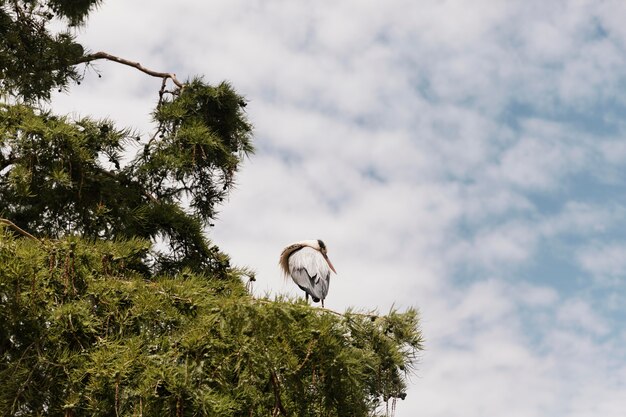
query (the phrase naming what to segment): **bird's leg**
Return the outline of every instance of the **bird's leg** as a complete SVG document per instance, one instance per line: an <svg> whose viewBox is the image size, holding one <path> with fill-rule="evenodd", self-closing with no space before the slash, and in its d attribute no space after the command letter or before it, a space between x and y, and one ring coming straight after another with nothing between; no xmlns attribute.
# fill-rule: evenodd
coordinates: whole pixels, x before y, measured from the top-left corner
<svg viewBox="0 0 626 417"><path fill-rule="evenodd" d="M323 300L322 298L321 303L322 308L324 308L324 298Z"/></svg>
<svg viewBox="0 0 626 417"><path fill-rule="evenodd" d="M307 304L309 304L309 294L307 293L305 293L305 299Z"/></svg>

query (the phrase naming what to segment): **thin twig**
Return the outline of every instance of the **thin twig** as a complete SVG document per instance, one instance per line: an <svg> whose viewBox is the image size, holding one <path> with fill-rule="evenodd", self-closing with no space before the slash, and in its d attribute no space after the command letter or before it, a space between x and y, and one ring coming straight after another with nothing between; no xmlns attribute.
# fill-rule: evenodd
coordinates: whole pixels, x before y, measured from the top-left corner
<svg viewBox="0 0 626 417"><path fill-rule="evenodd" d="M34 240L41 242L41 240L33 235L22 229L9 220L8 219L0 218L0 223L2 223L7 225L24 236L28 237Z"/></svg>
<svg viewBox="0 0 626 417"><path fill-rule="evenodd" d="M299 365L295 371L296 373L300 371L304 366L304 365L308 360L313 350L314 345L318 342L315 340L311 340L308 345L306 355L302 362Z"/></svg>
<svg viewBox="0 0 626 417"><path fill-rule="evenodd" d="M163 96L166 90L167 78L163 77L162 82L161 88L159 91L159 98L157 106L157 110L161 104L163 100Z"/></svg>
<svg viewBox="0 0 626 417"><path fill-rule="evenodd" d="M119 417L119 393L120 381L120 377L118 374L115 386L115 413L116 417Z"/></svg>
<svg viewBox="0 0 626 417"><path fill-rule="evenodd" d="M276 374L273 370L270 370L270 380L272 384L274 392L275 400L275 409L279 410L282 415L288 416L288 414L282 403L280 395L280 384Z"/></svg>
<svg viewBox="0 0 626 417"><path fill-rule="evenodd" d="M86 55L79 59L77 63L87 63L95 60L104 59L112 61L135 68L149 75L160 78L166 79L170 78L176 86L182 89L185 85L177 79L176 74L172 73L154 71L143 66L138 62L130 61L102 51Z"/></svg>

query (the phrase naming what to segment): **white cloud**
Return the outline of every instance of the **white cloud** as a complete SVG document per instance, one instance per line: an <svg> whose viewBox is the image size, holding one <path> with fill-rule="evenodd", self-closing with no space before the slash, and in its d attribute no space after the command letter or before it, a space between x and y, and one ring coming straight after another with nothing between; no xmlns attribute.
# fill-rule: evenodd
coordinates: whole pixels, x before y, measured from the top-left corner
<svg viewBox="0 0 626 417"><path fill-rule="evenodd" d="M616 227L622 221L624 214L624 208L615 205L611 206L584 203L575 201L568 201L557 215L547 219L544 223L541 229L544 234L549 237L557 235L576 235L591 236L605 233Z"/></svg>
<svg viewBox="0 0 626 417"><path fill-rule="evenodd" d="M617 392L625 386L624 363L616 359L616 355L623 357L619 340L604 344L595 342L596 335L607 335L607 324L582 300L560 300L553 290L526 284L505 284L496 280L474 283L467 289L448 289L445 297L440 297L426 304L441 304L436 311L426 310L439 318L436 323L426 322L427 346L413 396L408 396L407 407L431 416L449 416L461 412L466 416L478 416L502 414L521 416L592 416L591 410L606 410L612 416L618 416L618 406L624 406L626 402ZM537 336L541 341L538 349L530 341ZM526 324L522 318L528 314L536 318ZM604 402L600 404L593 398L602 398ZM401 415L412 415L408 410Z"/></svg>
<svg viewBox="0 0 626 417"><path fill-rule="evenodd" d="M617 243L601 242L582 247L579 251L577 257L578 261L584 270L588 271L593 277L602 282L617 283L623 283L626 275L626 245L622 242Z"/></svg>
<svg viewBox="0 0 626 417"><path fill-rule="evenodd" d="M600 148L603 157L609 162L615 164L622 164L626 159L626 140L623 138L617 138L604 141L600 144Z"/></svg>
<svg viewBox="0 0 626 417"><path fill-rule="evenodd" d="M580 299L571 299L562 304L557 311L557 320L561 323L574 326L581 329L586 332L593 334L604 335L608 333L609 329L608 325L604 323L602 318L598 315L588 303Z"/></svg>

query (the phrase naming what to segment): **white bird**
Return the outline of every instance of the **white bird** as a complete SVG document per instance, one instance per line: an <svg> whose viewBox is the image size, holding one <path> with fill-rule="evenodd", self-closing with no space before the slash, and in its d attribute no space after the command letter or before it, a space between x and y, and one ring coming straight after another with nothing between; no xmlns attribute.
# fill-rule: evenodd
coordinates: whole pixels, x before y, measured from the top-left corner
<svg viewBox="0 0 626 417"><path fill-rule="evenodd" d="M324 308L324 300L328 293L330 278L330 272L336 272L330 260L328 259L326 246L322 240L305 240L294 243L286 247L281 254L279 263L286 277L290 276L295 283L305 292L307 302L310 295L314 302L320 302Z"/></svg>

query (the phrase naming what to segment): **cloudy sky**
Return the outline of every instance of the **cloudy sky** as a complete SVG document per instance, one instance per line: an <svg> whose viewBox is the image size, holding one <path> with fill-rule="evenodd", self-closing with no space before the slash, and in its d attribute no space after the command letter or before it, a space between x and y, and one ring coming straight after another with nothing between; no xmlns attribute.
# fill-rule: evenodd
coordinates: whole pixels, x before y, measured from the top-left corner
<svg viewBox="0 0 626 417"><path fill-rule="evenodd" d="M457 417L512 416L535 417L619 417L626 411L626 124L623 117L626 109L626 3L621 1L457 0L207 1L107 0L78 34L85 46L141 62L154 70L176 72L181 79L202 73L210 83L228 79L249 102L246 110L255 127L256 155L246 162L233 192L210 235L237 263L257 270L256 295L299 294L279 276L277 258L285 244L308 238L323 238L339 274L333 279L326 307L341 311L350 306L365 310L418 307L427 346L405 401L398 402L397 416ZM107 117L148 132L150 111L161 82L127 67L103 62L97 64L102 79L89 71L83 84L53 99L58 112Z"/></svg>

